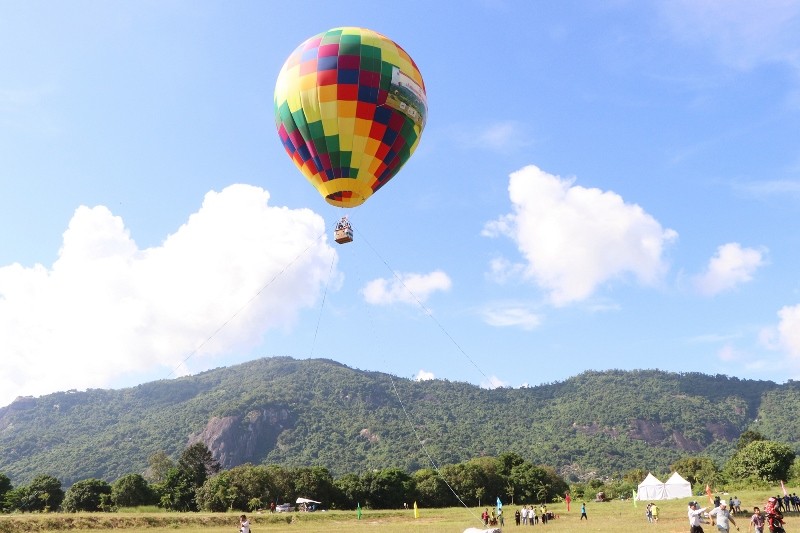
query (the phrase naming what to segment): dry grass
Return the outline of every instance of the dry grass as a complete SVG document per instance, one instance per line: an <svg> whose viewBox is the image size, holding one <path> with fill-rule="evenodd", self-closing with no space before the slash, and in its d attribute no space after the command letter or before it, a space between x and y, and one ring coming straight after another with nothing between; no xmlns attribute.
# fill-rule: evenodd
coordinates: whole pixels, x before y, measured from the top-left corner
<svg viewBox="0 0 800 533"><path fill-rule="evenodd" d="M288 531L303 533L378 531L382 533L434 532L459 533L468 527L481 527L479 516L482 509L449 508L445 509L420 509L420 519L413 519L413 511L363 511L361 520L357 520L355 511L272 514L248 514L251 520L253 533ZM155 533L238 533L238 513L179 513L127 511L118 513L45 514L0 516L0 533L19 533L61 531L68 530L72 532L124 529L128 533L142 532ZM587 502L588 521L580 521L580 502L574 502L569 514L562 503L548 507L560 516L546 526L548 533L581 531L603 533L626 531L634 532L651 530L663 533L684 533L689 529L686 514L688 498L658 503L661 510L659 524L649 524L645 518L645 502L640 502L636 508L631 501L616 501L604 503ZM743 502L743 508L751 510L754 504L762 507L768 496L780 492L776 490L769 493L762 491L747 491L737 494ZM526 531L532 526L514 526L513 513L520 506L506 505L503 511L513 519L506 521L504 531ZM787 531L800 530L800 516L787 516ZM749 515L736 518L742 532L748 529ZM706 526L707 533L713 533L717 529ZM708 504L704 497L696 497L703 504Z"/></svg>

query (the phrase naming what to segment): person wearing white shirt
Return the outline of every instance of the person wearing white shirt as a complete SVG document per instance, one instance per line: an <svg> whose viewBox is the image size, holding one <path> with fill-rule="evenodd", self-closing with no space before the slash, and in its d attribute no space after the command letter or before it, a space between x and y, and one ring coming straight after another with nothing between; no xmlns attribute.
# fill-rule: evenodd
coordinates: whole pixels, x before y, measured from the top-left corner
<svg viewBox="0 0 800 533"><path fill-rule="evenodd" d="M730 515L726 502L722 501L719 506L711 511L708 515L716 517L716 528L722 533L730 533L730 527L729 522L736 526L735 520ZM739 529L737 525L737 532Z"/></svg>
<svg viewBox="0 0 800 533"><path fill-rule="evenodd" d="M240 533L250 533L250 524L246 517L246 515L241 515L240 518Z"/></svg>
<svg viewBox="0 0 800 533"><path fill-rule="evenodd" d="M698 504L695 500L689 503L688 516L690 528L690 533L705 533L701 525L702 523L702 514L707 508L698 508Z"/></svg>

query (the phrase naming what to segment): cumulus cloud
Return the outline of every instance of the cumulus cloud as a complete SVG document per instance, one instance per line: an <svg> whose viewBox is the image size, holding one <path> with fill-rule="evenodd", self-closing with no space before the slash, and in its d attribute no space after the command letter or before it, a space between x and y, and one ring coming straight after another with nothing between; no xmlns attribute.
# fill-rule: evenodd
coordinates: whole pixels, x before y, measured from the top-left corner
<svg viewBox="0 0 800 533"><path fill-rule="evenodd" d="M452 282L448 275L440 270L437 270L427 274L409 273L400 273L396 278L389 280L381 278L368 282L361 291L366 302L376 305L389 305L397 302L411 304L424 303L434 292L451 290Z"/></svg>
<svg viewBox="0 0 800 533"><path fill-rule="evenodd" d="M764 252L751 248L744 248L738 243L728 243L718 247L714 256L710 259L707 267L703 273L695 277L695 285L698 291L702 294L711 296L734 288L738 285L752 280L754 272L765 263Z"/></svg>
<svg viewBox="0 0 800 533"><path fill-rule="evenodd" d="M502 277L500 270L504 265L511 271L520 272L523 278L532 281L545 290L554 305L563 305L587 299L605 282L631 274L642 284L651 285L658 283L667 269L663 255L665 248L677 238L677 232L662 227L659 222L637 205L626 203L617 193L574 185L574 179L565 179L549 174L535 166L528 166L510 175L509 188L513 211L485 225L483 234L490 237L505 236L513 240L525 260L522 264L496 261L492 265L494 277Z"/></svg>
<svg viewBox="0 0 800 533"><path fill-rule="evenodd" d="M414 377L415 381L422 381L431 380L435 379L435 375L431 372L420 369L416 376Z"/></svg>
<svg viewBox="0 0 800 533"><path fill-rule="evenodd" d="M779 318L779 322L777 327L778 333L778 340L781 346L794 358L800 358L800 304L793 306L786 306L779 310L778 314Z"/></svg>
<svg viewBox="0 0 800 533"><path fill-rule="evenodd" d="M211 357L254 346L268 329L291 327L301 309L314 305L328 276L334 250L320 236L324 234L324 220L313 212L269 206L269 193L255 186L233 185L220 192L208 192L201 208L159 246L140 250L121 219L104 206L77 208L63 236L63 243L54 264L26 267L14 263L0 268L0 406L20 395L38 395L60 390L107 386L122 375L164 370L165 377L187 359Z"/></svg>
<svg viewBox="0 0 800 533"><path fill-rule="evenodd" d="M517 327L526 330L533 330L541 324L541 317L524 306L508 305L490 307L482 311L484 322L492 326L501 327Z"/></svg>

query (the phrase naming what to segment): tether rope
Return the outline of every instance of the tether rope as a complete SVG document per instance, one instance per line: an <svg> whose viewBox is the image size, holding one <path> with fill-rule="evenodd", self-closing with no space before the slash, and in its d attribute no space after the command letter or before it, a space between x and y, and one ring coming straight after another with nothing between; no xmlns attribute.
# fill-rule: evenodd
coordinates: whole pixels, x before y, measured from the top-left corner
<svg viewBox="0 0 800 533"><path fill-rule="evenodd" d="M310 250L320 239L326 235L326 231L324 231L314 239L310 243L307 247L291 260L249 299L226 320L209 336L191 351L166 377L176 376L179 369L185 365L187 361L197 354L202 348L212 340L230 323L271 285L279 278L295 263Z"/></svg>

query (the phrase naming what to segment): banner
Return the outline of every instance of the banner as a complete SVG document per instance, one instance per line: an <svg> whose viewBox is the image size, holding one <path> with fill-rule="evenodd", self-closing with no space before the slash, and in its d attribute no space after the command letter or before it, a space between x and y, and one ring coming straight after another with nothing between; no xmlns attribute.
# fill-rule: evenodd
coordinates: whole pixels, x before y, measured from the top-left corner
<svg viewBox="0 0 800 533"><path fill-rule="evenodd" d="M419 518L419 513L417 503L415 500L413 505L414 513L414 517L415 519Z"/></svg>

